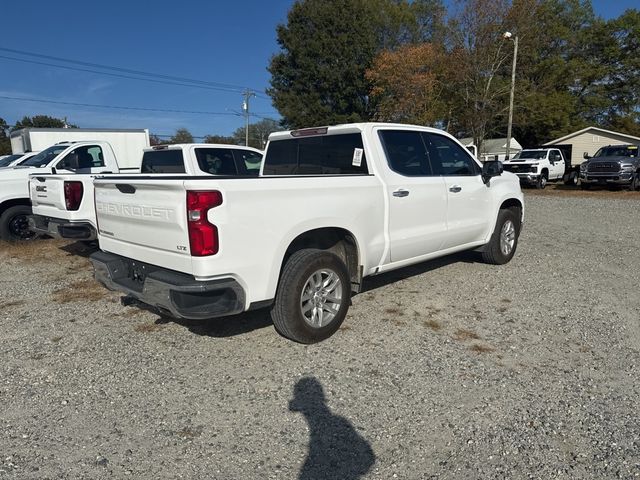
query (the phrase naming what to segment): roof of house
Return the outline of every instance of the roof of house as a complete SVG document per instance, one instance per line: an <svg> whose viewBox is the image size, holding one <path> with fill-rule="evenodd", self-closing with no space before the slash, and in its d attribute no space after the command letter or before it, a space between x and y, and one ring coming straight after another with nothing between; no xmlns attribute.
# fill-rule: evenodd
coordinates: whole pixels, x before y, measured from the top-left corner
<svg viewBox="0 0 640 480"><path fill-rule="evenodd" d="M507 138L497 138L495 139L485 139L482 144L482 148L480 153L485 154L489 154L502 153L506 152ZM511 150L517 151L523 148L515 138L511 138ZM473 145L473 138L463 138L458 140L465 146Z"/></svg>
<svg viewBox="0 0 640 480"><path fill-rule="evenodd" d="M545 145L552 145L562 143L571 138L582 134L591 130L602 134L606 134L624 137L631 140L629 141L640 142L640 137L637 137L622 133L608 130L593 126L574 132L560 138L551 141L544 144Z"/></svg>

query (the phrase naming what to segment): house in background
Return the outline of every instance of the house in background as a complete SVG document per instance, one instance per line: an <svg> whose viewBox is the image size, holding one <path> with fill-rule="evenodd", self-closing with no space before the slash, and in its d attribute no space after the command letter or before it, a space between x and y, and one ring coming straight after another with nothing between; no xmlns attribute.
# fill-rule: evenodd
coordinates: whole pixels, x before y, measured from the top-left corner
<svg viewBox="0 0 640 480"><path fill-rule="evenodd" d="M507 138L498 138L496 139L485 139L482 144L482 147L477 158L483 162L490 160L497 160L504 161L506 154ZM519 142L512 137L510 144L510 157L512 158L516 153L520 152L523 148ZM463 138L458 140L467 148L474 146L473 138Z"/></svg>
<svg viewBox="0 0 640 480"><path fill-rule="evenodd" d="M596 153L598 149L604 146L620 144L632 144L640 146L640 137L637 137L596 127L588 127L544 144L544 146L555 147L561 149L570 160L572 165L578 165L584 161L584 155L592 156Z"/></svg>

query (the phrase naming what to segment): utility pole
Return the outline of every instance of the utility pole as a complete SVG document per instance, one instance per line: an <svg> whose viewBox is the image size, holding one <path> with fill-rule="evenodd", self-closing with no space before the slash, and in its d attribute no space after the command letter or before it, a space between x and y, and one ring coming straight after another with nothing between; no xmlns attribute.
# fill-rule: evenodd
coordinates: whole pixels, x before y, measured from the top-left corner
<svg viewBox="0 0 640 480"><path fill-rule="evenodd" d="M244 102L243 100L242 109L245 115L245 146L249 146L249 105L249 101L251 97L256 97L255 93L248 89L243 92Z"/></svg>
<svg viewBox="0 0 640 480"><path fill-rule="evenodd" d="M513 115L514 97L515 81L516 71L516 67L518 48L518 37L517 35L513 37L514 45L514 50L512 66L511 86L509 110L508 121L507 140L505 156L505 160L508 160L510 155L510 146L512 131L512 121ZM509 32L506 32L502 35L504 39L511 39L513 35Z"/></svg>

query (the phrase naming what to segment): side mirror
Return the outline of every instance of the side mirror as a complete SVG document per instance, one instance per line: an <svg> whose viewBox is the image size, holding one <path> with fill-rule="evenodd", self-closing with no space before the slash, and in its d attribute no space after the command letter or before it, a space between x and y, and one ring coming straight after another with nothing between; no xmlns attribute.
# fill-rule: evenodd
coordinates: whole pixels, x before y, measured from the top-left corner
<svg viewBox="0 0 640 480"><path fill-rule="evenodd" d="M482 171L482 178L484 183L487 184L492 177L499 176L503 173L503 166L502 162L498 161L488 161L483 164Z"/></svg>
<svg viewBox="0 0 640 480"><path fill-rule="evenodd" d="M584 152L583 154L583 158L585 159L589 159L590 157L588 153L589 152Z"/></svg>
<svg viewBox="0 0 640 480"><path fill-rule="evenodd" d="M51 172L53 175L57 174L56 168L55 167L51 167Z"/></svg>

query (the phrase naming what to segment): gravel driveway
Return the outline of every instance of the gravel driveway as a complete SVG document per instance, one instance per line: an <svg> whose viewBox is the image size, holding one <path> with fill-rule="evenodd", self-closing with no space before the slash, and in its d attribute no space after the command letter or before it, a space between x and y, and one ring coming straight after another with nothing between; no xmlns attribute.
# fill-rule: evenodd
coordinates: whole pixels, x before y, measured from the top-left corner
<svg viewBox="0 0 640 480"><path fill-rule="evenodd" d="M347 321L334 337L318 345L302 346L277 336L265 311L204 322L173 321L134 306L121 306L119 294L106 291L92 280L91 268L81 245L47 241L18 246L0 245L0 479L109 478L184 479L531 478L631 478L640 477L640 385L640 194L619 196L540 194L526 191L526 223L515 259L505 267L488 266L469 252L369 279L366 292L355 297Z"/></svg>

